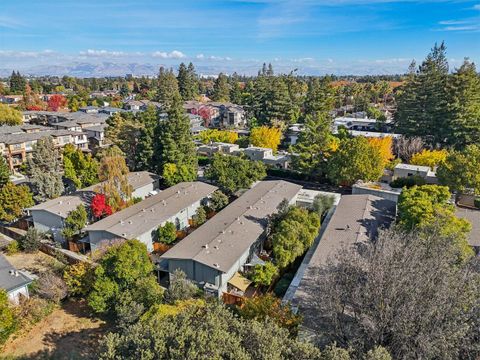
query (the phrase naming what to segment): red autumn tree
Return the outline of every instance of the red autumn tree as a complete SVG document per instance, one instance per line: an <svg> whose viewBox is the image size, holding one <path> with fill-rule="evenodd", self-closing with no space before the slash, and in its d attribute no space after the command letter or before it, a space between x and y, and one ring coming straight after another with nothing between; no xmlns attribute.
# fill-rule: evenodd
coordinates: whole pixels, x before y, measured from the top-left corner
<svg viewBox="0 0 480 360"><path fill-rule="evenodd" d="M97 218L102 218L100 217L108 216L112 214L112 208L108 205L106 200L106 196L103 194L97 193L93 198L91 204L91 209L94 217Z"/></svg>
<svg viewBox="0 0 480 360"><path fill-rule="evenodd" d="M48 101L48 110L51 111L57 111L61 108L66 106L67 104L67 100L63 95L55 94L53 95L52 95Z"/></svg>

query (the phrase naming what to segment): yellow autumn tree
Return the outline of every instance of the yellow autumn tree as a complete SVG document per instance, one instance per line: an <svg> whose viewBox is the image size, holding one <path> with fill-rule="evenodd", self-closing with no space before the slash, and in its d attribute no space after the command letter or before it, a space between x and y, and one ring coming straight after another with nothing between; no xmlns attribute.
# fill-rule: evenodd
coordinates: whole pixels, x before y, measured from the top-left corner
<svg viewBox="0 0 480 360"><path fill-rule="evenodd" d="M391 136L385 136L387 137L379 138L369 138L368 140L370 145L378 150L381 156L382 162L384 167L392 160L394 159L393 150L392 152L393 144L393 140Z"/></svg>
<svg viewBox="0 0 480 360"><path fill-rule="evenodd" d="M444 162L448 155L448 151L444 149L440 150L429 150L425 149L420 152L413 155L410 160L410 163L414 165L425 166L429 166L432 170L437 166Z"/></svg>
<svg viewBox="0 0 480 360"><path fill-rule="evenodd" d="M132 198L132 186L129 184L128 179L129 170L126 164L125 158L117 153L113 150L104 154L100 161L99 172L99 180L103 182L98 186L97 191L104 194L107 198L108 203L114 212L122 209L130 205Z"/></svg>
<svg viewBox="0 0 480 360"><path fill-rule="evenodd" d="M199 135L200 140L205 144L212 142L218 142L229 143L234 144L238 139L238 133L231 131L226 130L208 129L210 130L202 131Z"/></svg>
<svg viewBox="0 0 480 360"><path fill-rule="evenodd" d="M253 146L255 146L267 148L271 148L275 152L276 152L280 143L282 134L280 128L272 127L263 126L252 129L250 135L250 141Z"/></svg>

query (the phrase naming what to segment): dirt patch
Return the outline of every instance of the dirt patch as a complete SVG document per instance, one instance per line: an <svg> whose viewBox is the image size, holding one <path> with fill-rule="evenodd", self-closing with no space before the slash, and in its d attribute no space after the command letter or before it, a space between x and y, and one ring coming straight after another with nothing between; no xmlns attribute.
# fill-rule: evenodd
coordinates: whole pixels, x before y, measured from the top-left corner
<svg viewBox="0 0 480 360"><path fill-rule="evenodd" d="M53 270L60 268L64 265L53 257L42 252L39 251L35 253L29 253L19 252L16 254L10 255L4 254L8 260L16 269L21 270L26 270L31 273L38 274L46 271Z"/></svg>
<svg viewBox="0 0 480 360"><path fill-rule="evenodd" d="M48 316L33 327L29 332L9 341L6 345L2 352L2 357L25 359L97 359L95 355L98 349L98 341L109 329L105 321L94 318L89 315L89 311L85 303L81 302L66 301L61 308L55 310Z"/></svg>

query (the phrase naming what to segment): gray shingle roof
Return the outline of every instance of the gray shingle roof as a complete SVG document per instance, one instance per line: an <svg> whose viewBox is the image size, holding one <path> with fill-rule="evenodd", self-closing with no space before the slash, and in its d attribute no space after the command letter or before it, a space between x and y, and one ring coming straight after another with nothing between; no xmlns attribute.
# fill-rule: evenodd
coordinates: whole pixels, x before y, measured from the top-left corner
<svg viewBox="0 0 480 360"><path fill-rule="evenodd" d="M94 190L102 184L97 184L78 190L77 193L67 196L63 196L41 203L30 208L27 210L43 210L62 217L66 218L71 211L76 209L80 204L87 205L89 196L85 193L96 191ZM157 180L158 176L152 173L145 171L141 172L133 172L128 175L128 180L134 190L138 189Z"/></svg>
<svg viewBox="0 0 480 360"><path fill-rule="evenodd" d="M0 288L4 289L8 292L24 286L30 284L33 280L22 273L17 271L17 272L13 274L9 273L16 270L9 262L4 255L0 254Z"/></svg>
<svg viewBox="0 0 480 360"><path fill-rule="evenodd" d="M140 202L86 227L85 231L105 231L126 239L135 238L156 227L168 220L182 210L203 199L215 191L217 187L201 182L183 182L169 188Z"/></svg>
<svg viewBox="0 0 480 360"><path fill-rule="evenodd" d="M327 263L329 259L334 260L334 256L345 246L351 246L357 243L364 243L375 237L379 228L388 226L394 219L396 211L396 202L370 195L344 195L341 199L312 255L293 299L293 305L298 306L304 321L303 326L314 330L319 323L318 319L319 315L315 303L316 295L319 291L318 273Z"/></svg>
<svg viewBox="0 0 480 360"><path fill-rule="evenodd" d="M239 198L222 210L206 223L189 235L160 257L164 259L190 259L206 265L220 271L227 272L238 260L257 240L265 231L267 223L267 217L277 211L277 206L285 199L290 200L295 197L302 187L298 185L284 181L262 181L246 192Z"/></svg>
<svg viewBox="0 0 480 360"><path fill-rule="evenodd" d="M0 135L0 143L10 144L14 144L25 143L23 142L38 140L45 137L50 136L55 137L71 135L78 136L85 133L67 130L49 130L47 131L42 131L29 133L7 134Z"/></svg>

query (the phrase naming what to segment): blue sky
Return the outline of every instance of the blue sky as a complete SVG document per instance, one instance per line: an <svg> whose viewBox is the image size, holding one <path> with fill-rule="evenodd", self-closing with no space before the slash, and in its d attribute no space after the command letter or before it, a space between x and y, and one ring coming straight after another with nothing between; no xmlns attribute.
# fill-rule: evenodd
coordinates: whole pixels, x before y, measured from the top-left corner
<svg viewBox="0 0 480 360"><path fill-rule="evenodd" d="M181 61L191 61L207 69L238 69L243 72L256 68L263 62L272 62L281 72L298 67L302 72L365 73L385 73L404 72L412 58L422 60L435 42L446 41L451 67L458 66L465 56L480 62L480 1L461 1L317 0L235 0L225 1L203 0L178 1L128 0L121 1L105 0L19 0L8 2L3 0L0 11L0 68L23 68L80 62L93 64L102 62L160 64L175 66Z"/></svg>

